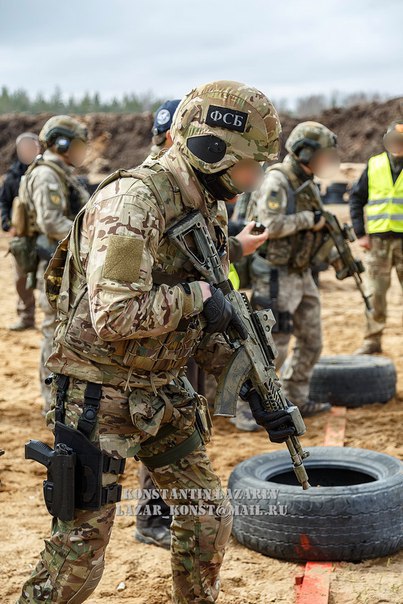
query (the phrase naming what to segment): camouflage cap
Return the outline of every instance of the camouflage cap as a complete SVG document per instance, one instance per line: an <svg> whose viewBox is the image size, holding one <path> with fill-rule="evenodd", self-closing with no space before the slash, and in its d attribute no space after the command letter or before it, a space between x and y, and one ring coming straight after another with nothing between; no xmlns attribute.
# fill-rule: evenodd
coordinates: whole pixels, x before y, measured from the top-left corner
<svg viewBox="0 0 403 604"><path fill-rule="evenodd" d="M312 149L322 149L333 148L337 146L337 137L332 131L322 124L312 121L306 121L299 124L292 130L285 144L286 150L290 153L297 155L305 147L309 147Z"/></svg>
<svg viewBox="0 0 403 604"><path fill-rule="evenodd" d="M85 125L70 116L64 115L58 115L51 118L45 123L39 135L40 142L47 146L51 146L58 136L64 136L71 140L75 139L79 139L84 142L88 142L88 131Z"/></svg>
<svg viewBox="0 0 403 604"><path fill-rule="evenodd" d="M261 162L277 158L281 128L279 117L271 101L257 89L238 82L224 80L208 83L192 90L181 102L177 110L170 130L174 144L193 167L208 175L227 169L242 159L251 159Z"/></svg>

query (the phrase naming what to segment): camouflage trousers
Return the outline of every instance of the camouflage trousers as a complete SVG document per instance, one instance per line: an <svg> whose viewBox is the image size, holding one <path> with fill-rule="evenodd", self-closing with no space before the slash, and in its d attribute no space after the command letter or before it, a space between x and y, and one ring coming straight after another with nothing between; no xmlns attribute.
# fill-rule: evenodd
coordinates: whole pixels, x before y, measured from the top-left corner
<svg viewBox="0 0 403 604"><path fill-rule="evenodd" d="M365 340L370 341L379 342L386 324L387 312L387 303L386 296L391 283L391 274L394 267L396 271L400 282L403 289L403 238L384 238L371 236L371 250L366 253L366 279L368 288L368 292L371 296L371 301L373 308L373 312L366 312L366 321Z"/></svg>
<svg viewBox="0 0 403 604"><path fill-rule="evenodd" d="M196 449L174 463L150 471L153 481L164 494L164 500L171 507L173 518L171 526L171 556L173 585L172 600L175 604L216 602L220 588L219 573L232 524L232 508L210 463L204 444L200 444ZM96 426L90 439L103 451L118 458L132 457L139 449L144 455L158 454L181 442L195 430L195 403L178 379L155 391L135 389L130 394L115 387L104 385ZM97 511L78 511L74 520L67 522L54 519L50 538L46 540L40 559L30 578L24 584L18 604L60 603L79 604L85 601L95 589L103 574L105 551L110 538L115 515L115 504L107 504ZM70 378L65 405L65 424L75 428L82 411L86 382ZM147 445L145 441L159 432L168 400L173 406L173 414L170 422L177 431ZM111 474L103 474L104 487L117 479ZM47 422L51 427L54 421L54 403L47 416ZM211 513L197 514L203 505ZM52 390L55 397L55 385Z"/></svg>
<svg viewBox="0 0 403 604"><path fill-rule="evenodd" d="M17 315L26 326L34 326L35 322L35 300L34 291L31 289L27 289L27 275L21 268L13 256L14 264L14 269L15 283L17 295Z"/></svg>
<svg viewBox="0 0 403 604"><path fill-rule="evenodd" d="M44 407L45 411L49 410L51 402L51 396L50 389L45 383L45 379L49 376L50 372L46 367L46 363L52 351L54 334L56 325L56 314L50 305L46 296L45 289L44 275L48 262L45 260L40 260L36 276L37 282L37 288L39 293L38 304L43 313L43 318L41 328L42 336L39 372L41 394L44 402Z"/></svg>
<svg viewBox="0 0 403 604"><path fill-rule="evenodd" d="M306 270L301 274L289 273L287 268L278 268L278 290L277 307L279 312L289 312L292 318L293 333L273 333L273 338L278 351L275 361L277 372L282 368L281 377L285 393L288 399L298 406L304 404L309 398L309 383L314 366L320 355L322 348L321 314L319 292L315 284L310 270ZM252 273L252 285L253 291L259 294L262 298L266 297L270 308L270 269L264 260L254 263L255 269ZM296 338L291 356L287 359L291 337Z"/></svg>
<svg viewBox="0 0 403 604"><path fill-rule="evenodd" d="M139 513L136 523L137 527L148 527L160 524L165 524L166 517L169 516L169 508L160 496L156 499L154 493L150 493L154 486L150 473L146 466L141 462L138 475L140 490L142 494L138 502L138 507ZM199 368L193 358L189 358L186 374L193 388L200 394L205 395L204 389L205 375L203 370ZM149 511L154 509L158 510L158 516Z"/></svg>

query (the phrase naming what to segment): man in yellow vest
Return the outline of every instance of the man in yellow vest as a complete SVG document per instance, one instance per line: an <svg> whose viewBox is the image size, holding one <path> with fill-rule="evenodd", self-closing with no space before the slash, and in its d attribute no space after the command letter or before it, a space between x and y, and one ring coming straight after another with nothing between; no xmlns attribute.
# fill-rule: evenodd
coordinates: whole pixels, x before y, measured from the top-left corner
<svg viewBox="0 0 403 604"><path fill-rule="evenodd" d="M386 151L369 159L368 165L353 189L350 198L350 212L352 222L359 244L367 252L367 269L368 281L372 296L373 312L367 314L367 323L363 346L356 350L356 354L372 354L381 352L381 338L386 322L386 295L390 285L392 269L394 266L403 289L403 123L402 119L389 125L383 139ZM364 221L364 207L366 216L366 227Z"/></svg>

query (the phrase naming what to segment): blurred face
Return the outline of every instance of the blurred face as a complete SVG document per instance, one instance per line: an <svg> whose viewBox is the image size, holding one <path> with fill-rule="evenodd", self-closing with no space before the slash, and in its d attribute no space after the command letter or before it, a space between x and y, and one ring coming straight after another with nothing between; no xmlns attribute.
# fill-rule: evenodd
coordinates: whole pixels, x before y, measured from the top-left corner
<svg viewBox="0 0 403 604"><path fill-rule="evenodd" d="M384 139L384 144L386 149L389 153L395 157L403 157L403 125L398 124L395 129L387 134Z"/></svg>
<svg viewBox="0 0 403 604"><path fill-rule="evenodd" d="M18 158L21 162L28 165L32 163L35 158L40 152L40 146L38 141L34 139L30 138L24 138L19 141L16 147L16 150Z"/></svg>
<svg viewBox="0 0 403 604"><path fill-rule="evenodd" d="M83 164L86 155L87 149L87 143L86 143L80 139L72 139L71 143L67 152L63 156L66 162L71 165L78 168Z"/></svg>
<svg viewBox="0 0 403 604"><path fill-rule="evenodd" d="M251 192L259 188L263 178L263 167L259 162L252 160L246 159L238 162L228 170L228 174L236 188L241 192Z"/></svg>
<svg viewBox="0 0 403 604"><path fill-rule="evenodd" d="M311 160L308 165L314 174L320 178L326 178L330 177L338 170L340 165L340 161L337 150L333 148L327 149L321 149L315 152Z"/></svg>

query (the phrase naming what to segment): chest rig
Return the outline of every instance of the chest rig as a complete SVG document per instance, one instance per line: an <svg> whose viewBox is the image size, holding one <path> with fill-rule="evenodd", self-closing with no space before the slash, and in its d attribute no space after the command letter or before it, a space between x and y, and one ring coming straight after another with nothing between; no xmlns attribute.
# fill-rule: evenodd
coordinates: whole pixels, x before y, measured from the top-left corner
<svg viewBox="0 0 403 604"><path fill-rule="evenodd" d="M112 370L125 379L133 373L142 375L146 372L157 373L182 368L201 340L203 326L198 316L181 320L176 330L159 336L109 342L101 340L93 328L90 315L86 277L80 254L80 231L84 212L84 208L76 217L69 237L61 242L45 274L47 293L50 304L57 309L59 322L55 334L55 342L82 358L84 362L90 362L98 366L115 366ZM142 181L151 190L164 217L166 231L190 210L184 206L179 188L176 184L173 176L157 163L151 166L137 168L130 171L117 171L101 183L97 191L120 178L130 178ZM188 281L198 280L200 276L185 256L166 238L164 233L161 238L152 274L154 287L163 284L171 286ZM219 245L219 225L216 220L211 220L209 226L215 241ZM73 371L75 377L85 377L78 371ZM111 367L106 372L110 376Z"/></svg>
<svg viewBox="0 0 403 604"><path fill-rule="evenodd" d="M323 235L319 232L315 233L311 230L303 230L285 238L269 239L265 251L266 259L275 266L287 266L292 272L301 272L309 268L316 251L320 247ZM313 211L322 209L322 204L317 186L310 179L302 183L294 171L291 164L285 162L273 165L269 170L276 170L282 173L287 179L287 200L286 215L291 215L306 210Z"/></svg>

